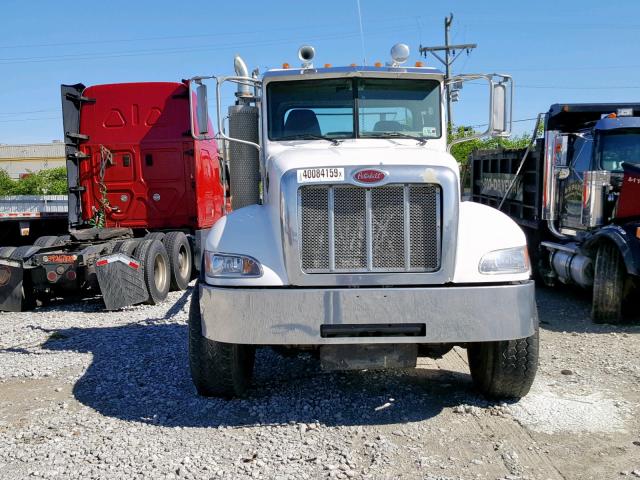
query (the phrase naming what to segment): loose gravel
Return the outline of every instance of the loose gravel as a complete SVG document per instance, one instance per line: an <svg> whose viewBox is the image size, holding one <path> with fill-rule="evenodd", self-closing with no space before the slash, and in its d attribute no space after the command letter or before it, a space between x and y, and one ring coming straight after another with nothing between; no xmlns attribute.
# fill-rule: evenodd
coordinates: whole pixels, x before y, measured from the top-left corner
<svg viewBox="0 0 640 480"><path fill-rule="evenodd" d="M56 303L27 314L0 313L0 479L44 478L121 479L144 478L255 478L272 479L359 478L365 479L416 478L433 480L472 479L585 479L634 478L640 470L640 361L640 326L594 326L588 319L589 299L573 290L539 290L538 299L541 321L541 361L539 374L530 395L518 403L490 403L473 392L464 350L457 348L439 360L421 359L417 370L323 373L316 358L304 353L288 359L267 348L258 351L255 386L246 400L204 399L196 395L188 371L186 325L190 292L175 292L161 305L132 307L116 312L104 312L99 298L75 303Z"/></svg>

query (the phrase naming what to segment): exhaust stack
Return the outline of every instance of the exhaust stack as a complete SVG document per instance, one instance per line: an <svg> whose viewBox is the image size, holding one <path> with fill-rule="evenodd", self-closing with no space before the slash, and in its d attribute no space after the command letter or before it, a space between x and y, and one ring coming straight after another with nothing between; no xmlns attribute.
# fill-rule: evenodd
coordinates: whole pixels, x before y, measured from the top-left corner
<svg viewBox="0 0 640 480"><path fill-rule="evenodd" d="M237 54L234 58L234 69L237 76L245 77L249 77L249 73L248 68L244 60ZM250 85L246 84L239 83L237 89L236 96L241 98L246 97L252 97Z"/></svg>

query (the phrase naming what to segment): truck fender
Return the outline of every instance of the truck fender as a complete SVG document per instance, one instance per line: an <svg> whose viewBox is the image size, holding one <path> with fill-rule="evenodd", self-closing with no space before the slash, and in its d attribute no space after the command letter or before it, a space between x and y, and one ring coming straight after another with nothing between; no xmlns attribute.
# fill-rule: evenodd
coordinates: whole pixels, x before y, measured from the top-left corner
<svg viewBox="0 0 640 480"><path fill-rule="evenodd" d="M596 253L599 246L603 241L609 241L615 244L621 254L628 273L633 275L640 276L640 240L633 236L623 228L617 225L609 225L599 230L588 238L581 246L581 250L588 256L595 258Z"/></svg>

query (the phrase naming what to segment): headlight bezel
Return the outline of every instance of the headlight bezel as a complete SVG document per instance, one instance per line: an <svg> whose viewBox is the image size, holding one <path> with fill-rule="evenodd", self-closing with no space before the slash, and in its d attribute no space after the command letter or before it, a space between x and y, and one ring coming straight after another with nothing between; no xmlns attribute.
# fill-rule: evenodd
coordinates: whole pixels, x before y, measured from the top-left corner
<svg viewBox="0 0 640 480"><path fill-rule="evenodd" d="M264 275L263 268L259 261L248 255L232 253L213 252L204 250L204 272L206 277L213 278L227 279L238 278L258 278ZM233 270L229 269L234 262L236 264ZM242 266L238 269L238 262L241 262Z"/></svg>
<svg viewBox="0 0 640 480"><path fill-rule="evenodd" d="M478 264L478 270L480 274L487 275L510 275L531 274L531 268L527 245L512 247L489 251L482 256ZM511 262L519 255L520 257L519 262ZM501 260L505 266L497 265ZM511 258L504 258L509 255ZM509 268L509 264L514 265Z"/></svg>

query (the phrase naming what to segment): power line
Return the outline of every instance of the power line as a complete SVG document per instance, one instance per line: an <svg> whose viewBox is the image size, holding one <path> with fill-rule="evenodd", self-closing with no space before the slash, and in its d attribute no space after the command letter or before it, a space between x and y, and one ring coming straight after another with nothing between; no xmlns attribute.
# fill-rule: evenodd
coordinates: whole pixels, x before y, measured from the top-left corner
<svg viewBox="0 0 640 480"><path fill-rule="evenodd" d="M519 123L524 122L533 121L537 120L537 117L532 117L534 118L527 118L523 119L513 120L512 123ZM483 123L485 124L479 124L466 126L472 128L485 127L489 124L487 123Z"/></svg>
<svg viewBox="0 0 640 480"><path fill-rule="evenodd" d="M538 85L520 84L516 83L515 86L516 89L522 88L527 89L541 89L564 90L604 90L627 89L640 89L640 85L636 86L631 85L621 86L604 85L600 86L569 86L547 85ZM465 83L465 85L479 85L486 86L485 82L470 81Z"/></svg>
<svg viewBox="0 0 640 480"><path fill-rule="evenodd" d="M624 89L640 89L640 86L570 86L572 87L565 86L543 85L517 85L517 88L544 89L572 90L601 90Z"/></svg>
<svg viewBox="0 0 640 480"><path fill-rule="evenodd" d="M56 116L54 117L44 117L28 118L18 119L4 120L0 120L0 123L10 123L19 122L34 121L45 120L60 119L61 117Z"/></svg>
<svg viewBox="0 0 640 480"><path fill-rule="evenodd" d="M16 115L16 116L25 114L40 113L51 112L55 112L60 111L57 109L44 109L40 110L23 111L11 112L0 112L0 116L7 116Z"/></svg>
<svg viewBox="0 0 640 480"><path fill-rule="evenodd" d="M235 49L244 47L265 46L295 43L295 39L287 38L289 39L279 39L271 41L256 41L240 43L229 43L211 44L198 47L181 47L171 48L149 49L136 51L104 53L87 53L34 57L14 57L0 58L0 65L13 64L38 63L69 60L73 61L142 56L167 55L225 49ZM308 38L305 40L319 40L349 38L357 37L360 34L352 32L346 33L325 35ZM415 25L376 30L380 32L388 33L400 31L406 32L410 27L415 29Z"/></svg>
<svg viewBox="0 0 640 480"><path fill-rule="evenodd" d="M249 34L264 33L273 33L273 28L268 29L259 29L255 30L212 33L197 33L185 35L156 36L120 39L98 40L83 40L81 45L119 44L124 43L134 43L148 41L189 39L202 38L239 36L241 37ZM56 43L40 43L28 44L6 45L0 45L0 49L21 49L47 47L77 46L79 42L60 42ZM400 16L396 17L389 17L377 20L369 20L368 22L372 24L392 24L399 20L407 20L414 21L416 17L410 16ZM315 24L316 28L333 27L340 25L346 26L350 23L346 22L333 22L329 24ZM298 27L298 28L287 26L287 32L293 32L300 31L305 33L309 31L308 27Z"/></svg>

